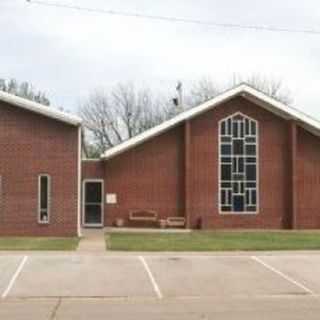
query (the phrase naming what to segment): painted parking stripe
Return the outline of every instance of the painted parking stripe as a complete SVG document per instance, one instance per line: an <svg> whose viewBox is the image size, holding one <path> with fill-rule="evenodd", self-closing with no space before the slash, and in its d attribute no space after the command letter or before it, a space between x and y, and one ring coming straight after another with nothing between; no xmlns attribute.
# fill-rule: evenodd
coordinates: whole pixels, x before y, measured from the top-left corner
<svg viewBox="0 0 320 320"><path fill-rule="evenodd" d="M285 274L268 264L258 257L256 256L252 256L251 258L262 265L266 268L272 271L280 276L298 287L302 289L308 293L314 295L314 292L310 289L308 288L304 285L297 281Z"/></svg>
<svg viewBox="0 0 320 320"><path fill-rule="evenodd" d="M144 267L146 271L151 282L155 292L158 298L161 299L163 298L163 296L157 283L146 261L143 256L139 256L139 259Z"/></svg>
<svg viewBox="0 0 320 320"><path fill-rule="evenodd" d="M6 298L13 286L15 282L22 270L24 266L28 259L28 256L24 256L18 267L12 277L7 287L3 293L1 297L2 299Z"/></svg>

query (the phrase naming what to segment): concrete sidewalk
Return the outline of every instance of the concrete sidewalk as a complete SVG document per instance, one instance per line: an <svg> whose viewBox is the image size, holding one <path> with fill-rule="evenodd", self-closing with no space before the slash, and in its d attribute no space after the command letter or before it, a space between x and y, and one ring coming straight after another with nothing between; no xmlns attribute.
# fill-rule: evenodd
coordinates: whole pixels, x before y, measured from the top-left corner
<svg viewBox="0 0 320 320"><path fill-rule="evenodd" d="M114 227L106 227L104 232L110 233L108 232L117 233L166 233L164 234L173 233L191 233L192 231L191 229L179 228L167 228L163 229L159 228L134 228L132 227L128 228L124 227L120 228Z"/></svg>
<svg viewBox="0 0 320 320"><path fill-rule="evenodd" d="M92 319L97 320L116 320L120 319L125 320L131 320L135 319L144 320L206 320L210 319L231 320L268 320L272 319L291 320L299 320L303 319L314 320L319 320L320 306L316 298L300 296L296 296L291 298L286 297L282 298L267 297L255 298L250 297L242 298L235 298L177 299L159 301L153 300L132 301L105 299L81 299L77 298L69 299L45 299L5 301L0 304L0 319L11 320L48 320L52 319L61 320L69 320L73 319L82 320Z"/></svg>
<svg viewBox="0 0 320 320"><path fill-rule="evenodd" d="M78 252L105 252L106 250L104 234L104 229L83 229L82 232L82 237L80 241L79 245L77 249Z"/></svg>

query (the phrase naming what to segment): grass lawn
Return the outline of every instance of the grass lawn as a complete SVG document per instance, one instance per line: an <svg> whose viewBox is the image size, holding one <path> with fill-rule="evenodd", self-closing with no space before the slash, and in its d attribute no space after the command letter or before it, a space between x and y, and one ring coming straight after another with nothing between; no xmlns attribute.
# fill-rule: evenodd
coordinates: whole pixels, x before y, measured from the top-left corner
<svg viewBox="0 0 320 320"><path fill-rule="evenodd" d="M73 238L36 237L0 237L0 250L75 250L77 247L80 239L75 237Z"/></svg>
<svg viewBox="0 0 320 320"><path fill-rule="evenodd" d="M108 250L133 251L212 251L245 250L313 250L320 249L320 232L296 232L292 231L284 232L230 232L223 231L217 232L194 231L196 232L184 233L109 233L106 236L106 243Z"/></svg>

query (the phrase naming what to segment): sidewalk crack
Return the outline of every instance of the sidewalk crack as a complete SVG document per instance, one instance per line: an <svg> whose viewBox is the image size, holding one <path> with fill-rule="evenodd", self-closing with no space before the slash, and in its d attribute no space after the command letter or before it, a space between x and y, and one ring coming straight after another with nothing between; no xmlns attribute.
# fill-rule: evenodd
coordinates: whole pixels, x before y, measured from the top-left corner
<svg viewBox="0 0 320 320"><path fill-rule="evenodd" d="M55 320L56 318L57 312L62 302L62 298L59 298L56 304L53 309L49 318L49 320Z"/></svg>

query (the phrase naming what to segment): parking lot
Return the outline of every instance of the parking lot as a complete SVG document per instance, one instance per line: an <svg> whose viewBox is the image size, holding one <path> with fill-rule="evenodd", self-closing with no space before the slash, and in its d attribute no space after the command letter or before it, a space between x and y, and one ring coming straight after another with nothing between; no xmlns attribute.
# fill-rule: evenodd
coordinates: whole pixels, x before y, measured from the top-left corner
<svg viewBox="0 0 320 320"><path fill-rule="evenodd" d="M320 255L304 253L291 254L211 255L114 255L44 254L24 255L16 254L0 255L0 319L89 319L176 319L209 319L218 314L221 319L264 319L270 319L270 314L278 315L282 319L319 319L320 309Z"/></svg>

